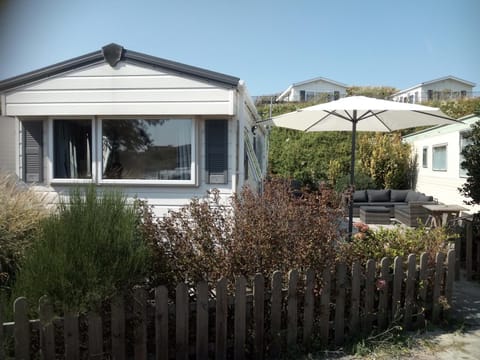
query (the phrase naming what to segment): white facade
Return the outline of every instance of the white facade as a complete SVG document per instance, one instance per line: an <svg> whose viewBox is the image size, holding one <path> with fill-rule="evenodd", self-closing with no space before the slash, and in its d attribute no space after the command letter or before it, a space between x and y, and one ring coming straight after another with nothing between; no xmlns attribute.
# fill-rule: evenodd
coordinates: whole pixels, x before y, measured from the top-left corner
<svg viewBox="0 0 480 360"><path fill-rule="evenodd" d="M259 187L266 170L266 144L264 130L255 124L259 119L254 105L242 81L232 77L132 52L121 48L124 55L112 66L102 56L91 64L76 66L75 59L65 65L42 69L38 72L0 82L1 115L0 128L10 132L9 141L0 143L0 170L14 170L20 179L27 181L34 179L36 189L52 194L52 202L58 201L58 194L66 194L77 184L92 183L121 189L130 198L137 197L147 200L159 216L186 204L194 197L205 197L209 189L218 188L222 197L226 199L245 185ZM147 137L153 137L160 143L145 162L145 167L138 171L138 164L145 156L145 149L124 156L140 175L131 170L126 177L106 175L107 154L105 148L106 126L120 127L121 121L129 125L139 121L147 130ZM68 126L76 122L82 124L87 138L86 144L75 153L83 151L87 155L74 164L76 175L69 169L67 176L58 176L59 141L57 128L62 124ZM40 176L26 177L29 151L26 136L25 124L39 123L41 162ZM225 145L217 155L225 156L225 171L218 173L208 169L213 158L207 153L215 141L222 143L224 137ZM171 170L161 169L152 175L154 158L168 153L177 158L170 161ZM207 124L221 124L226 131L213 133L207 145ZM170 133L175 136L183 136L182 145L174 146L175 140L167 139ZM174 133L176 128L189 130L187 135ZM79 176L81 166L87 166L86 175ZM178 165L180 150L187 153ZM168 135L164 123L173 128ZM41 74L55 73L46 77ZM84 56L87 61L92 54ZM124 173L129 171L122 166Z"/></svg>
<svg viewBox="0 0 480 360"><path fill-rule="evenodd" d="M440 203L460 205L466 207L470 213L480 211L480 206L469 206L464 203L465 199L457 189L465 183L466 177L465 170L461 168L461 150L466 144L463 136L470 128L473 123L480 121L480 117L472 115L460 119L462 123L458 124L439 126L406 136L402 139L407 142L413 144L413 150L417 156L417 166L418 176L416 190L434 196Z"/></svg>
<svg viewBox="0 0 480 360"><path fill-rule="evenodd" d="M341 98L346 96L347 85L324 78L319 77L314 79L309 80L292 84L275 100L279 102L283 101L288 102L302 102L324 98L329 101Z"/></svg>
<svg viewBox="0 0 480 360"><path fill-rule="evenodd" d="M391 99L398 102L419 103L424 101L437 100L445 100L467 98L472 97L472 89L477 84L451 76L447 76L441 78L425 82L400 91L392 95Z"/></svg>

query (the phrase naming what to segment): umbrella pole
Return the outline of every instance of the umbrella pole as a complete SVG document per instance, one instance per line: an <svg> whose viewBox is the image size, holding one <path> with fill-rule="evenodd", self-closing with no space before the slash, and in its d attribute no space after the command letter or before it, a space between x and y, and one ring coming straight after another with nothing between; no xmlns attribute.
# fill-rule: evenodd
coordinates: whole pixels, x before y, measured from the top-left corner
<svg viewBox="0 0 480 360"><path fill-rule="evenodd" d="M356 137L357 115L357 111L353 110L352 128L351 155L351 160L350 183L350 191L355 191L354 190L355 168L355 159ZM350 236L352 235L353 227L353 192L350 195L349 204L349 208L348 231L348 235Z"/></svg>

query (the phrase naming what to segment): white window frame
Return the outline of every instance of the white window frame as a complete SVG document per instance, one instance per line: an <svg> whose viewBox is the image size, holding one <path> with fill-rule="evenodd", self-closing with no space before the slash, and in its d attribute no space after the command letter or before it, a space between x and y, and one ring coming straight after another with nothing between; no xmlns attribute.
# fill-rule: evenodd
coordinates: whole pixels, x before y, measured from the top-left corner
<svg viewBox="0 0 480 360"><path fill-rule="evenodd" d="M98 154L96 168L96 174L98 174L98 184L119 185L164 185L187 186L198 185L197 147L198 121L193 117L167 117L123 116L110 116L99 118L97 122L96 131L98 141L96 143L96 154ZM148 179L103 179L102 174L103 163L102 154L103 154L102 147L102 120L112 120L121 119L125 120L132 119L140 119L161 120L162 119L173 120L177 119L190 120L192 124L192 129L191 140L192 144L191 149L191 176L190 180L166 180L160 179L156 180Z"/></svg>
<svg viewBox="0 0 480 360"><path fill-rule="evenodd" d="M69 116L60 116L56 117L51 117L47 119L48 137L48 146L47 150L48 154L48 174L49 182L53 184L86 184L95 183L97 178L96 168L97 170L97 159L96 144L97 140L95 128L95 117L89 116L79 116L75 117ZM90 120L92 128L92 137L91 144L92 142L91 156L92 162L91 167L92 175L90 179L72 178L54 178L54 141L53 126L54 120Z"/></svg>
<svg viewBox="0 0 480 360"><path fill-rule="evenodd" d="M446 172L448 169L448 145L447 143L444 143L440 144L432 145L432 170L435 171ZM435 165L435 150L439 148L445 148L445 164L444 168L436 168Z"/></svg>

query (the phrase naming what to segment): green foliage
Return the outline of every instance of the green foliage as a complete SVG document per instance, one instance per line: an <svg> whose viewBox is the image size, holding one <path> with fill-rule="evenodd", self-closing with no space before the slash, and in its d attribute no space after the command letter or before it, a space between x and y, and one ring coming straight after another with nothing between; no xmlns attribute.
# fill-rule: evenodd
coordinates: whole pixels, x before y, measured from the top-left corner
<svg viewBox="0 0 480 360"><path fill-rule="evenodd" d="M384 256L392 259L397 256L401 256L405 259L411 253L419 255L423 252L427 253L429 257L429 262L434 263L437 252L448 252L448 240L456 237L447 227L428 228L421 226L417 228L400 227L399 226L392 229L382 228L372 231L367 224L359 223L353 225L359 230L353 237L352 241L343 243L339 252L340 259L352 263L357 260L364 264L369 259L381 260Z"/></svg>
<svg viewBox="0 0 480 360"><path fill-rule="evenodd" d="M355 171L355 176L354 181L355 189L379 189L374 179L373 179L368 175L361 169L357 167ZM338 192L342 192L346 190L350 185L350 174L344 175L338 179L338 180L335 184L335 190Z"/></svg>
<svg viewBox="0 0 480 360"><path fill-rule="evenodd" d="M139 235L137 228L139 224L135 208L127 203L125 197L118 192L108 191L98 194L93 184L82 192L79 188L71 192L68 202L61 202L57 212L42 222L39 238L28 250L15 285L14 296L25 296L33 301L44 295L48 295L53 302L61 305L63 309L76 310L91 308L120 290L128 288L134 284L141 282L146 271L147 250Z"/></svg>
<svg viewBox="0 0 480 360"><path fill-rule="evenodd" d="M29 187L19 184L15 176L11 174L0 174L0 288L9 290L15 280L15 278L20 262L23 258L25 251L34 241L39 222L48 215L45 199Z"/></svg>
<svg viewBox="0 0 480 360"><path fill-rule="evenodd" d="M466 99L452 100L442 100L430 101L423 103L424 105L436 107L440 108L445 114L455 119L460 118L467 115L480 113L480 98L464 98Z"/></svg>
<svg viewBox="0 0 480 360"><path fill-rule="evenodd" d="M396 88L385 86L353 86L348 88L347 89L347 96L366 96L374 98L384 99L388 99L392 95L398 91Z"/></svg>
<svg viewBox="0 0 480 360"><path fill-rule="evenodd" d="M245 187L230 203L222 202L216 190L207 199L193 199L189 205L177 211L171 211L168 216L158 221L156 230L149 243L154 254L154 268L158 262L161 269L166 262L169 268L164 268L160 278L152 278L152 284L169 279L174 284L180 281L194 282L205 279L215 281L224 276L230 280L239 275L252 276L258 272L270 276L276 270L287 272L291 269L303 269L310 266L319 269L330 265L334 259L336 240L342 235L339 230L339 223L344 214L340 206L340 201L335 192L326 190L319 193L304 193L300 196L294 194L286 181L275 179L266 183L262 195Z"/></svg>
<svg viewBox="0 0 480 360"><path fill-rule="evenodd" d="M465 160L460 164L467 170L468 176L463 186L459 189L462 195L471 199L466 203L471 204L480 204L480 121L472 125L471 130L468 136L468 140L472 142L462 150L462 154Z"/></svg>
<svg viewBox="0 0 480 360"><path fill-rule="evenodd" d="M411 153L411 149L410 145L402 142L401 137L399 133L394 133L384 134L380 133L370 134L362 134L359 139L359 145L358 158L363 169L375 182L377 188L406 189L412 188L412 181L411 176L412 172Z"/></svg>

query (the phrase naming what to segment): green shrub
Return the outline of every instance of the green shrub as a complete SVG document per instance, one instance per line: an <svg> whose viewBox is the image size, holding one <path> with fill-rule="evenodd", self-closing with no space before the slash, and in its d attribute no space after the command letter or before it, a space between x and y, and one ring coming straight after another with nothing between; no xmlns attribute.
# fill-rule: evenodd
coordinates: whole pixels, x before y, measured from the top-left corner
<svg viewBox="0 0 480 360"><path fill-rule="evenodd" d="M93 185L82 191L78 189L71 192L68 202L62 201L57 212L42 222L39 238L28 251L17 280L15 291L16 296L22 295L34 301L43 295L48 295L53 302L65 309L78 310L92 307L120 290L128 288L134 284L143 282L147 264L147 249L139 235L138 226L138 219L135 208L128 204L124 196L119 192L107 191L99 194Z"/></svg>
<svg viewBox="0 0 480 360"><path fill-rule="evenodd" d="M19 264L25 253L25 249L29 247L35 238L39 222L49 214L43 197L25 185L19 183L15 175L4 173L0 175L0 289L5 289L9 290L14 283Z"/></svg>

